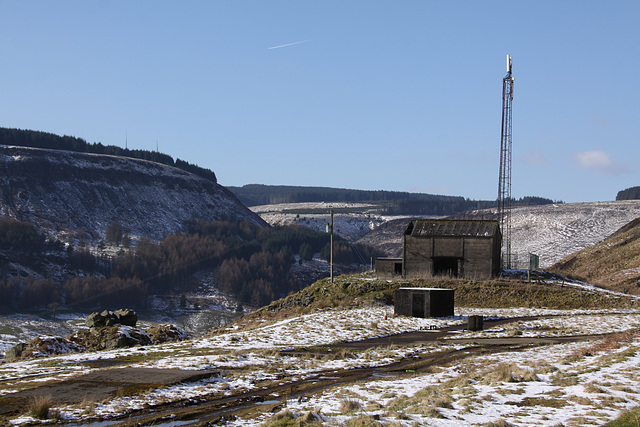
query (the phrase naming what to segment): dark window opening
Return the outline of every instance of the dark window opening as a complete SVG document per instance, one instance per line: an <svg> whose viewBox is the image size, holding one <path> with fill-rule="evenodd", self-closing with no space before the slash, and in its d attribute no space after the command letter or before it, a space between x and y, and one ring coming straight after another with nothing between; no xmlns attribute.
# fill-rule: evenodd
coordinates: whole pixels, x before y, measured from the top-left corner
<svg viewBox="0 0 640 427"><path fill-rule="evenodd" d="M433 261L433 276L441 276L458 277L458 264L459 259L454 257L436 257Z"/></svg>
<svg viewBox="0 0 640 427"><path fill-rule="evenodd" d="M394 264L394 274L401 275L402 273L402 264L401 262L397 262L395 263Z"/></svg>

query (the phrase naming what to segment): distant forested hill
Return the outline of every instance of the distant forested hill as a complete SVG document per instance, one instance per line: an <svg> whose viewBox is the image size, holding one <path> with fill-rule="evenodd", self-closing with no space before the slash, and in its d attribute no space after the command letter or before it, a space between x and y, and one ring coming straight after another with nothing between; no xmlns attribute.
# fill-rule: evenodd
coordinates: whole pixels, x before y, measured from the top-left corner
<svg viewBox="0 0 640 427"><path fill-rule="evenodd" d="M495 201L472 200L459 196L450 196L416 193L389 191L376 191L345 189L324 187L274 186L256 184L251 184L241 187L226 187L231 191L247 206L287 203L307 203L330 202L361 203L370 203L379 205L382 213L393 215L449 215L468 210L477 209L485 209L497 206ZM513 206L523 206L547 204L555 203L551 200L539 197L525 197L513 201Z"/></svg>
<svg viewBox="0 0 640 427"><path fill-rule="evenodd" d="M376 202L409 199L432 200L465 200L461 197L432 195L428 194L388 191L374 191L321 187L283 186L273 186L258 184L250 184L242 187L227 187L242 201L249 206L284 203L323 202Z"/></svg>
<svg viewBox="0 0 640 427"><path fill-rule="evenodd" d="M171 156L157 152L145 150L133 150L111 145L104 145L100 142L92 144L81 138L69 136L60 136L50 133L38 131L4 128L0 128L0 145L19 146L46 149L52 149L78 152L121 156L152 161L181 169L217 183L216 175L213 171L194 165L180 159L173 160Z"/></svg>
<svg viewBox="0 0 640 427"><path fill-rule="evenodd" d="M636 187L627 188L627 189L619 191L616 197L616 201L627 200L635 200L640 199L640 186L636 186Z"/></svg>

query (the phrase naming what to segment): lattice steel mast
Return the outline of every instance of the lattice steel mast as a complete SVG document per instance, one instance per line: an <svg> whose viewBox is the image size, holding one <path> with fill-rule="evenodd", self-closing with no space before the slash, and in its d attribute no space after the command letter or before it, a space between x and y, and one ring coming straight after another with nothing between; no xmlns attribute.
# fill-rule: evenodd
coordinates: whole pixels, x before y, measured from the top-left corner
<svg viewBox="0 0 640 427"><path fill-rule="evenodd" d="M507 74L503 79L502 106L502 127L501 138L500 161L499 186L498 193L498 218L500 225L502 236L502 263L504 269L511 269L511 206L512 202L511 193L511 171L512 149L512 107L514 80L512 76L512 58L507 54Z"/></svg>

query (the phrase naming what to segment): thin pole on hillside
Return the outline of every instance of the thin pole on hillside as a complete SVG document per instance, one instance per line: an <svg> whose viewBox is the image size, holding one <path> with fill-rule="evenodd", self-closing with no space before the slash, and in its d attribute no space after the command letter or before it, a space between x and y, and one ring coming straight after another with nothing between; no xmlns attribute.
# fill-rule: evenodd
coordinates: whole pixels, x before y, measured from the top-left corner
<svg viewBox="0 0 640 427"><path fill-rule="evenodd" d="M332 208L330 211L330 280L332 285L334 283L333 266L333 240L334 218L334 212Z"/></svg>

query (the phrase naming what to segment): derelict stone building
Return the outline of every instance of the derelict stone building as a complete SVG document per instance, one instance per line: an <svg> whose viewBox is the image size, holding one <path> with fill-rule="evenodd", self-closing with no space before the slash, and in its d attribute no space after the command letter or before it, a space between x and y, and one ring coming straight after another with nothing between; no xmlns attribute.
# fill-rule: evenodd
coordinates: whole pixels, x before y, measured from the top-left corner
<svg viewBox="0 0 640 427"><path fill-rule="evenodd" d="M403 235L402 259L377 259L376 264L376 271L383 276L410 278L445 276L473 279L486 279L499 274L501 266L500 258L501 252L501 235L498 221L488 220L413 219L408 225Z"/></svg>

